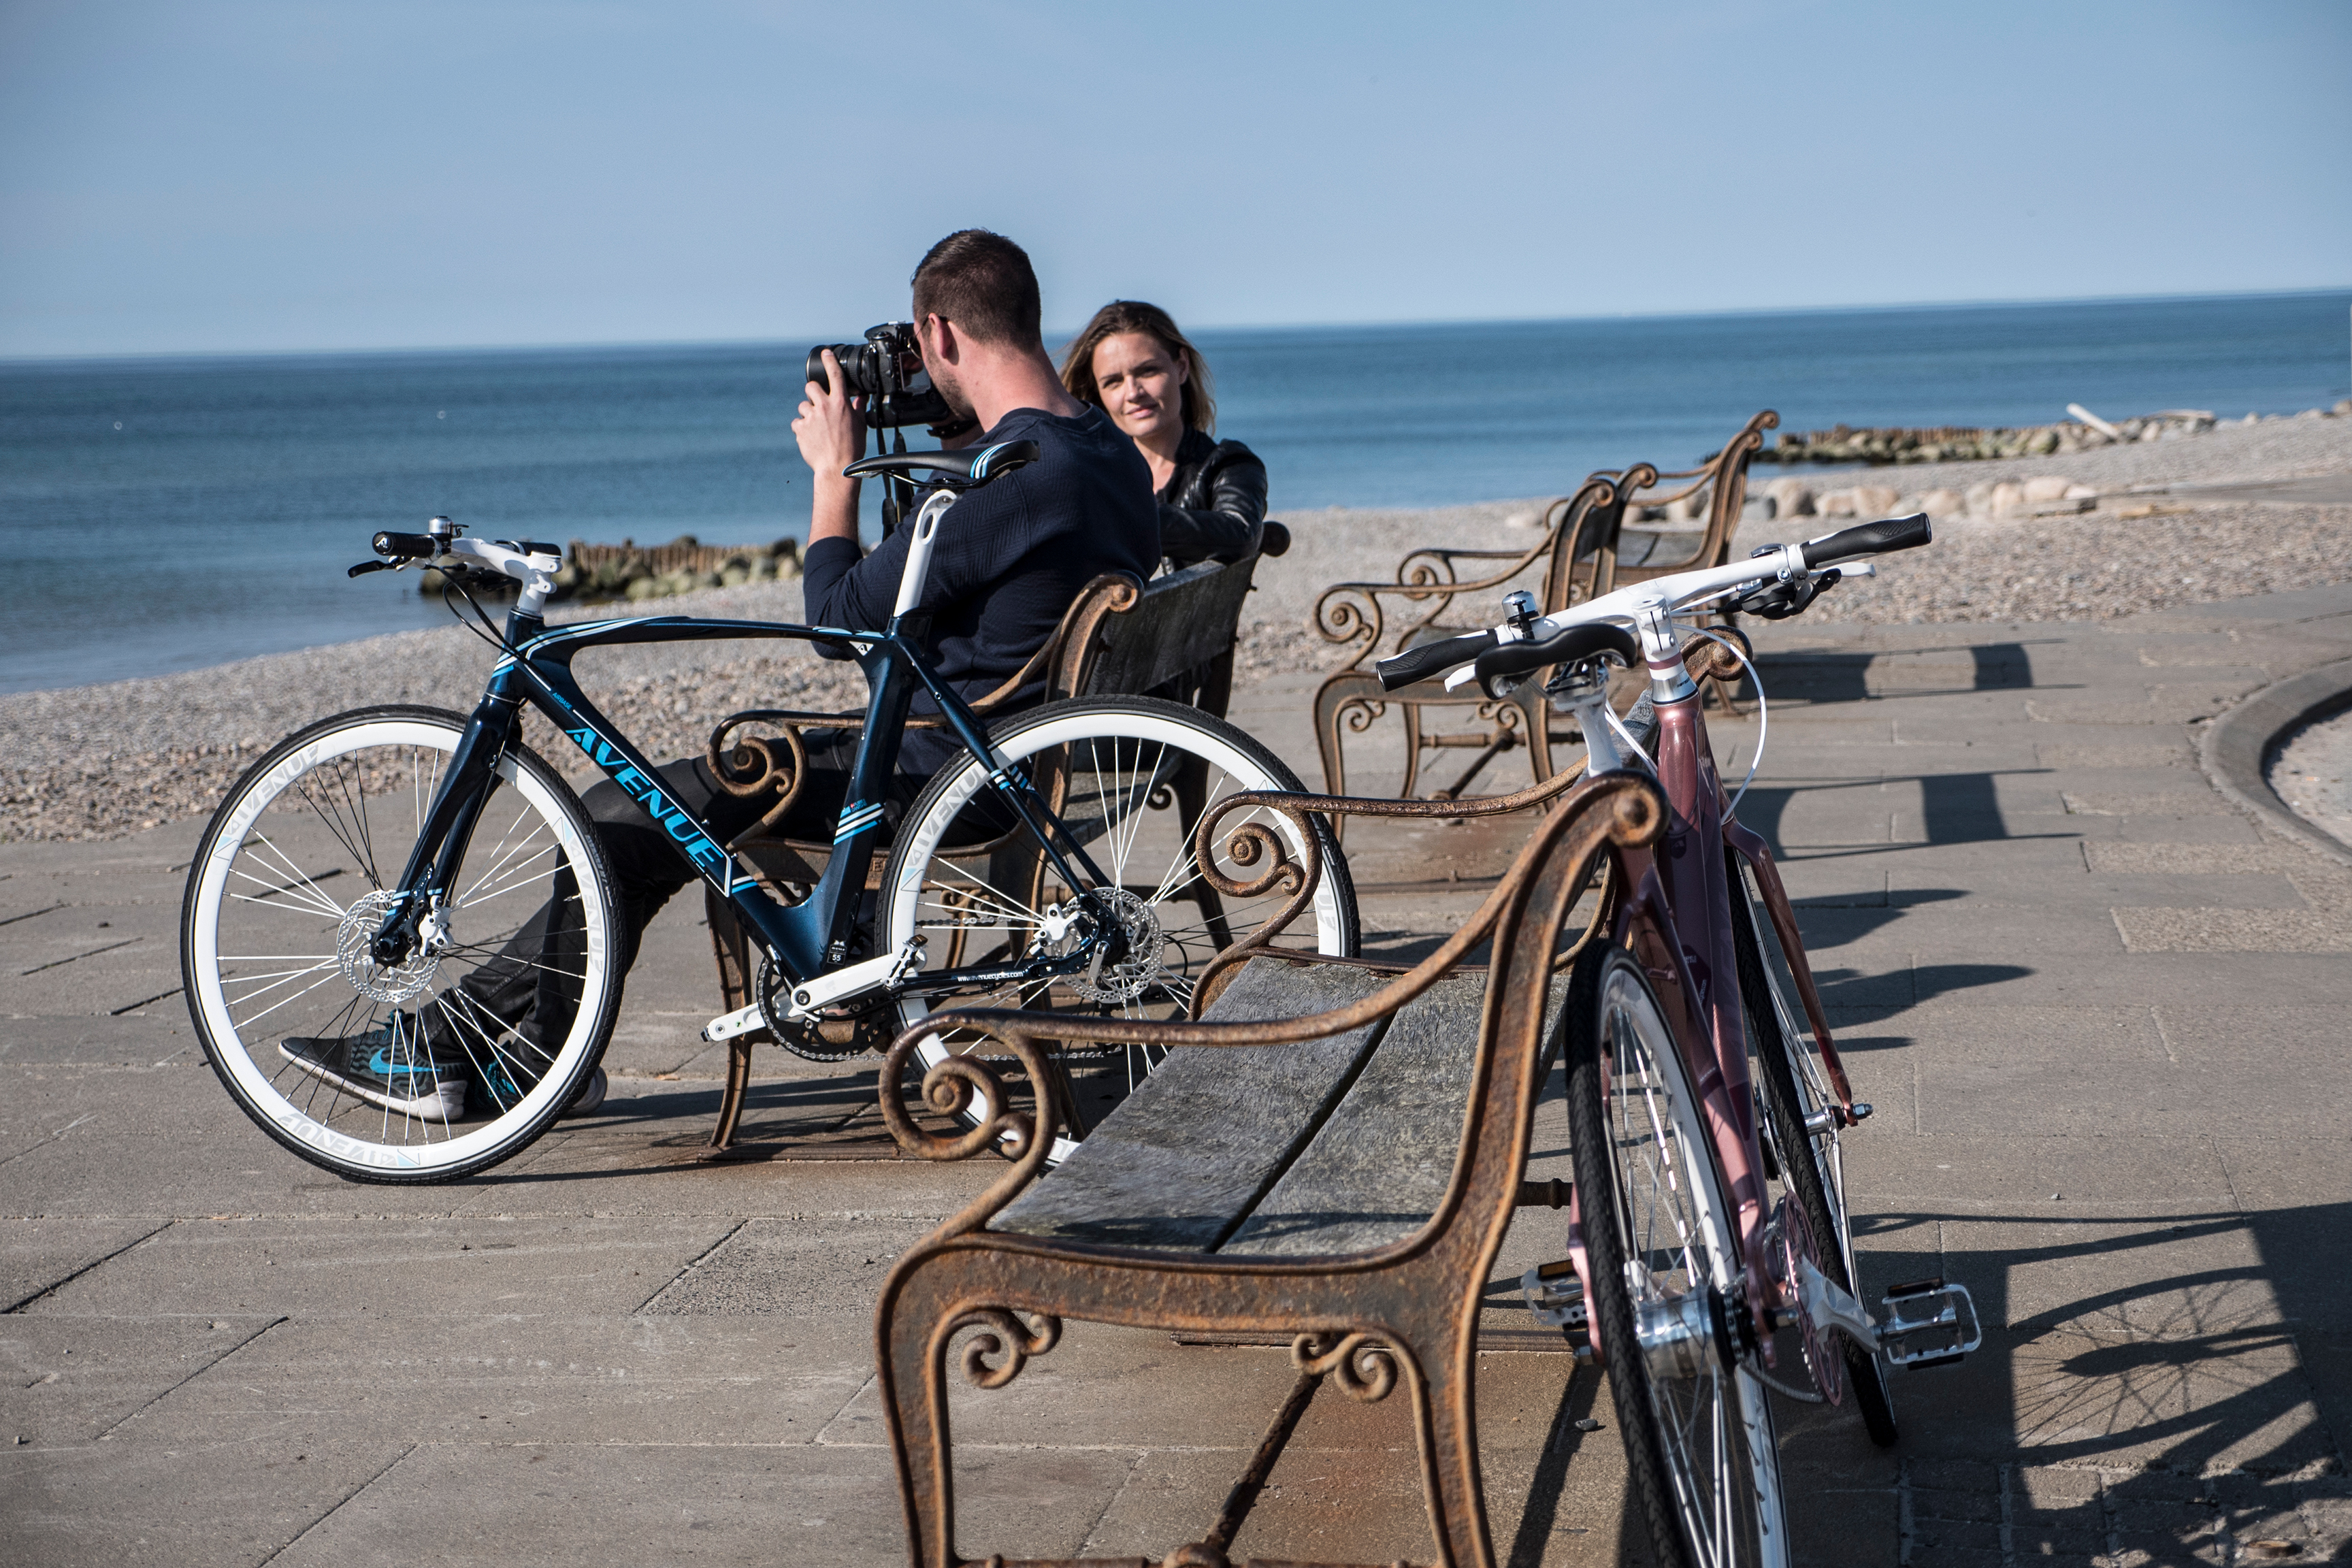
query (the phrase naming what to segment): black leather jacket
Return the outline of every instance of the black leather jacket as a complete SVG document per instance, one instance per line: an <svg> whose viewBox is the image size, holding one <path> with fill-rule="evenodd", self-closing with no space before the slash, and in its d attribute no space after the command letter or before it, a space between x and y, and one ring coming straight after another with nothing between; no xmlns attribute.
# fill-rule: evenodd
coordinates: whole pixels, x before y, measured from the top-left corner
<svg viewBox="0 0 2352 1568"><path fill-rule="evenodd" d="M1177 567L1209 559L1230 563L1259 549L1264 531L1268 483L1265 464L1239 441L1216 441L1198 429L1188 429L1178 449L1176 469L1170 482L1157 493L1162 553Z"/></svg>

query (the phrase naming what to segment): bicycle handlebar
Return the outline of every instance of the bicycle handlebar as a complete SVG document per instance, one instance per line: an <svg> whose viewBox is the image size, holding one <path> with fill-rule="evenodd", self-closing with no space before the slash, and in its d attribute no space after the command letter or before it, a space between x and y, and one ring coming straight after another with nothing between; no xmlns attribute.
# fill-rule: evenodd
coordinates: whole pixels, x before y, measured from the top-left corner
<svg viewBox="0 0 2352 1568"><path fill-rule="evenodd" d="M401 560L419 560L429 559L440 553L447 542L426 534L389 531L381 531L373 535L370 547L380 556Z"/></svg>
<svg viewBox="0 0 2352 1568"><path fill-rule="evenodd" d="M1477 678L1502 677L1640 646L1631 631L1640 617L1664 608L1668 614L1728 592L1748 593L1769 582L1810 589L1792 608L1801 608L1829 578L1814 579L1816 570L1858 557L1915 548L1932 542L1931 521L1925 513L1866 523L1799 544L1767 546L1748 559L1670 574L1626 587L1531 622L1507 621L1496 627L1408 648L1374 665L1384 689L1392 690L1475 659ZM1570 632L1606 627L1595 641L1565 640ZM1449 688L1470 678L1470 671L1450 677Z"/></svg>
<svg viewBox="0 0 2352 1568"><path fill-rule="evenodd" d="M1384 690L1394 690L1440 673L1496 647L1499 639L1496 631L1486 630L1420 645L1376 662L1375 668Z"/></svg>
<svg viewBox="0 0 2352 1568"><path fill-rule="evenodd" d="M1859 556L1891 552L1927 545L1932 542L1932 527L1927 514L1919 513L1902 518L1884 520L1856 526L1805 543L1801 547L1804 564L1809 570Z"/></svg>
<svg viewBox="0 0 2352 1568"><path fill-rule="evenodd" d="M1526 674L1553 665L1582 661L1612 652L1629 668L1641 664L1640 642L1632 630L1608 621L1570 626L1549 636L1499 645L1475 658L1475 673L1482 684L1495 678Z"/></svg>

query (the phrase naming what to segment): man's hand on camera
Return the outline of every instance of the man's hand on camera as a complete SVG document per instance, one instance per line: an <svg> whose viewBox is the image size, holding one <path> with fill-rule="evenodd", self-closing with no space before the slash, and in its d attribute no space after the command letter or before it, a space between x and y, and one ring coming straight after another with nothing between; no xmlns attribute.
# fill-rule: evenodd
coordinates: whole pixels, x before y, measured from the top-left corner
<svg viewBox="0 0 2352 1568"><path fill-rule="evenodd" d="M842 470L864 456L866 432L862 411L863 398L845 395L846 382L837 359L829 348L822 353L827 379L825 388L808 382L792 427L803 456L814 473L811 542L835 535L856 539L856 481L844 477Z"/></svg>
<svg viewBox="0 0 2352 1568"><path fill-rule="evenodd" d="M804 384L803 397L792 426L802 454L821 481L829 477L839 480L841 470L865 455L864 397L845 395L845 379L835 353L829 349L823 352L828 385L822 388L813 382Z"/></svg>

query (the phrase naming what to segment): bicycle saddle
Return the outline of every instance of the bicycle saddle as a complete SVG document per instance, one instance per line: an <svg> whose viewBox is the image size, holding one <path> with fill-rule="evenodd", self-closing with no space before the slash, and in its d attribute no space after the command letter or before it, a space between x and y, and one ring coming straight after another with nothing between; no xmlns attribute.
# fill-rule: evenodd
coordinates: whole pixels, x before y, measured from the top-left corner
<svg viewBox="0 0 2352 1568"><path fill-rule="evenodd" d="M971 489L1038 459L1041 451L1034 441L1021 440L959 450L886 454L865 458L844 468L844 476L856 478L887 473L911 476L919 471L929 474L942 487L958 491Z"/></svg>

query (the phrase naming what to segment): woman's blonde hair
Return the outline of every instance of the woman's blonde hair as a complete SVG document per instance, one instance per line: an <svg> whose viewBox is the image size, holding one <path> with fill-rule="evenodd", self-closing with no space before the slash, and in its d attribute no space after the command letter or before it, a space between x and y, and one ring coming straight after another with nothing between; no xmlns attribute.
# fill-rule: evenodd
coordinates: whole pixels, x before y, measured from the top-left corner
<svg viewBox="0 0 2352 1568"><path fill-rule="evenodd" d="M1095 352L1107 337L1127 332L1142 332L1158 340L1171 357L1181 363L1187 373L1181 396L1181 416L1187 427L1213 434L1216 408L1209 369L1199 351L1186 339L1165 310L1141 301L1114 300L1100 309L1066 351L1060 375L1066 391L1081 401L1101 408L1105 404L1091 364Z"/></svg>

